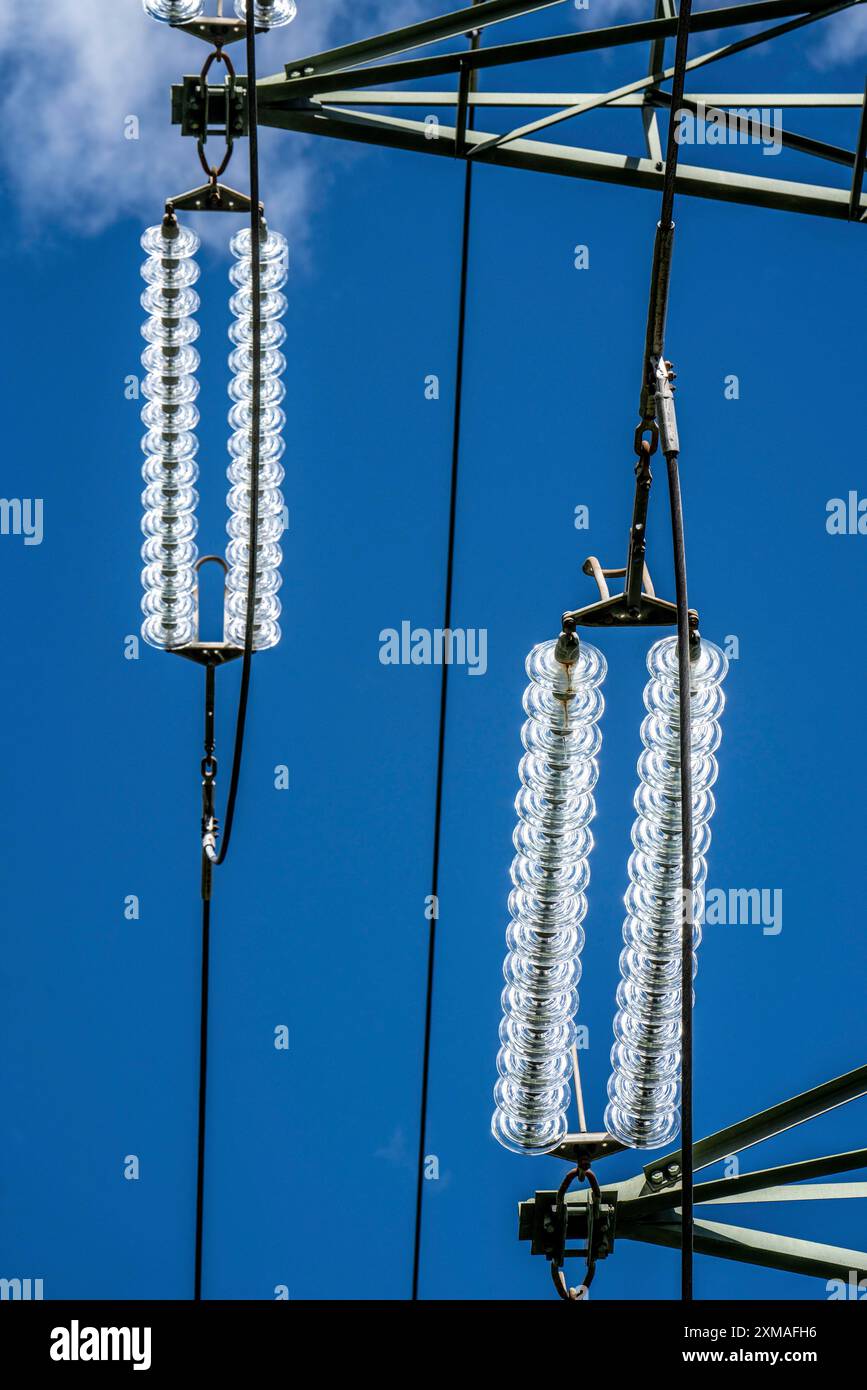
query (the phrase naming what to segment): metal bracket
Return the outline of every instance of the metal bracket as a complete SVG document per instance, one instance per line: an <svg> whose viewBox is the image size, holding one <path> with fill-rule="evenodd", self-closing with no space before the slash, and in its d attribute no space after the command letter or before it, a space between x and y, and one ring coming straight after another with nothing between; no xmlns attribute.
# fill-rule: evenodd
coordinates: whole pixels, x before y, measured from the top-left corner
<svg viewBox="0 0 867 1390"><path fill-rule="evenodd" d="M245 21L237 18L203 17L170 26L173 28L191 35L217 48L221 48L239 41L246 37L247 30ZM256 27L254 32L259 33L267 32L264 28Z"/></svg>
<svg viewBox="0 0 867 1390"><path fill-rule="evenodd" d="M605 1258L614 1248L614 1237L673 1248L681 1246L679 1210L682 1202L682 1151L659 1156L636 1175L601 1189L599 1236L593 1235L595 1259ZM824 1178L867 1168L867 1147L696 1183L692 1191L696 1206L867 1199L867 1182L816 1182ZM821 1278L839 1277L844 1280L867 1275L867 1253L740 1226L701 1219L695 1221L695 1248L698 1253ZM693 1147L693 1167L698 1170L867 1094L867 1066L862 1066L699 1140ZM519 1239L530 1242L532 1252L554 1260L587 1254L583 1249L564 1248L562 1221L556 1221L557 1192L541 1191L519 1205ZM623 1147L606 1134L571 1134L552 1156L579 1160L594 1151L600 1156ZM587 1238L591 1192L574 1190L565 1196L566 1240Z"/></svg>
<svg viewBox="0 0 867 1390"><path fill-rule="evenodd" d="M169 649L172 653L198 664L204 665L212 671L216 666L223 665L244 655L243 649L224 640L207 642L199 640L198 635L198 615L196 621L197 639L181 647ZM206 564L215 564L222 569L224 577L224 587L228 567L224 557L217 555L203 555L197 561L195 567L197 576ZM197 579L196 600L198 614L198 583ZM212 746L207 752L214 752Z"/></svg>
<svg viewBox="0 0 867 1390"><path fill-rule="evenodd" d="M581 1163L586 1167L600 1158L623 1151L626 1146L605 1132L598 1133L582 1132L567 1135L551 1156L563 1159L574 1164Z"/></svg>
<svg viewBox="0 0 867 1390"><path fill-rule="evenodd" d="M565 1201L566 1217L565 1241L584 1241L584 1248L562 1248L563 1233L557 1229L556 1210L558 1193L554 1191L538 1191L532 1199L519 1203L519 1239L531 1241L531 1254L557 1259L589 1256L594 1260L601 1260L611 1254L614 1248L618 1194L616 1189L602 1189L599 1213L594 1225L592 1251L588 1251L586 1244L588 1236L588 1218L592 1195L587 1191L578 1191L568 1194Z"/></svg>
<svg viewBox="0 0 867 1390"><path fill-rule="evenodd" d="M246 76L240 75L221 84L208 84L204 90L200 75L187 75L183 77L181 84L174 85L171 90L172 106L171 122L180 126L182 135L205 139L208 135L226 132L233 138L249 135L249 119Z"/></svg>
<svg viewBox="0 0 867 1390"><path fill-rule="evenodd" d="M170 214L177 211L213 211L235 213L250 212L251 202L247 195L218 182L205 184L190 191L167 200L165 213Z"/></svg>
<svg viewBox="0 0 867 1390"><path fill-rule="evenodd" d="M182 657L195 663L207 666L216 666L225 664L243 656L243 649L226 642L209 643L195 642L182 647L169 649L174 654Z"/></svg>
<svg viewBox="0 0 867 1390"><path fill-rule="evenodd" d="M677 388L672 384L676 377L671 362L666 361L661 357L653 359L652 363L655 379L655 415L660 435L662 451L666 458L679 454L680 448L673 394Z"/></svg>
<svg viewBox="0 0 867 1390"><path fill-rule="evenodd" d="M676 33L677 15L674 3L656 4L654 19L498 44L482 50L411 55L434 44L548 7L556 0L484 0L477 4L294 61L259 84L259 120L262 125L431 154L660 190L664 179L664 162L651 106L671 100L659 87L674 75L664 60L665 41ZM839 150L789 131L780 132L781 143L806 155L835 160L855 168L852 189L737 173L715 167L678 165L676 188L682 194L867 223L867 203L862 188L867 116L857 151ZM490 70L648 41L651 45L650 72L612 91L580 94L486 92L481 99L466 91L466 71ZM865 0L750 0L691 14L690 33L697 34L766 21L784 21L689 59L690 72L780 38ZM526 138L599 108L635 102L642 107L646 133L651 131L647 158ZM466 102L521 107L550 105L560 109L505 133L465 128ZM455 105L455 127L440 126L434 141L424 123L376 113L383 100L387 106ZM862 104L846 94L785 95L783 102L817 108ZM723 95L725 99L707 104L740 109L763 105L748 94ZM443 92L429 91L426 79L454 75L461 79L445 101ZM653 394L653 382L643 385L644 404ZM737 115L733 119L755 129L749 118Z"/></svg>
<svg viewBox="0 0 867 1390"><path fill-rule="evenodd" d="M563 630L568 633L580 626L593 628L611 626L628 627L677 626L677 611L675 603L658 598L655 594L646 561L646 524L652 478L649 446L644 446L635 467L636 485L627 564L624 568L603 569L598 559L591 555L584 563L583 572L596 580L601 600L580 609L564 613L562 619ZM624 577L626 581L623 593L610 596L607 580L613 577ZM690 632L692 641L698 636L698 613L690 609Z"/></svg>

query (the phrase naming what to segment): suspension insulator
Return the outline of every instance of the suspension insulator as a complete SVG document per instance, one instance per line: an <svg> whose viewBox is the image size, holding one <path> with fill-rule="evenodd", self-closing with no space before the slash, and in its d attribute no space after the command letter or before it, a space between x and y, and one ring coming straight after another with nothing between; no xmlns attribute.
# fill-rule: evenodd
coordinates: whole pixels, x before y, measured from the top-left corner
<svg viewBox="0 0 867 1390"><path fill-rule="evenodd" d="M281 609L279 597L281 553L280 541L284 528L284 502L281 494L284 412L280 406L286 392L281 377L287 363L280 349L286 334L281 320L287 304L281 290L288 275L288 249L285 237L271 230L260 244L261 327L260 434L258 465L258 524L253 649L260 650L275 646L280 639L279 616ZM236 291L230 302L234 320L229 331L234 347L229 360L233 376L229 390L233 403L228 417L231 428L228 503L229 507L225 626L227 640L238 646L244 646L251 555L249 546L252 497L253 349L251 234L248 227L232 238L231 248L236 260L229 274Z"/></svg>
<svg viewBox="0 0 867 1390"><path fill-rule="evenodd" d="M521 732L525 753L518 768L522 786L515 802L519 820L513 838L516 854L511 867L510 921L506 938L509 951L504 964L503 1014L492 1132L502 1146L519 1153L546 1153L557 1147L567 1131L567 1113L571 1096L569 1078L580 967L592 835L589 827L596 808L592 793L597 777L601 733L598 723L604 704L600 687L607 669L603 655L585 642L567 665L556 659L557 641L538 644L527 657L526 668L530 681L522 703L528 717Z"/></svg>
<svg viewBox="0 0 867 1390"><path fill-rule="evenodd" d="M183 23L198 18L204 11L204 0L143 0L143 10L150 16L160 21L175 24Z"/></svg>
<svg viewBox="0 0 867 1390"><path fill-rule="evenodd" d="M198 336L198 325L192 317L198 307L199 299L192 287L200 273L193 257L199 246L199 237L187 228L164 223L150 228L140 241L148 256L141 270L148 287L140 300L149 315L141 331L148 344L141 358L147 373L141 387L147 402L141 413L146 432L141 444L145 455L142 529L144 533L142 582L144 586L142 635L149 644L161 648L177 648L192 641L196 633L196 491L198 443L194 431L200 415L196 406L199 354L192 345Z"/></svg>
<svg viewBox="0 0 867 1390"><path fill-rule="evenodd" d="M669 1143L680 1132L679 1087L681 1060L681 970L684 906L682 895L682 847L680 777L680 724L677 638L672 636L656 642L646 658L651 679L643 692L647 715L640 730L644 749L638 761L639 786L633 803L638 814L632 830L633 851L628 864L630 883L625 898L624 948L620 958L621 980L619 984L605 1124L609 1133L631 1148L655 1148ZM702 639L698 656L690 662L693 873L692 915L694 948L700 944L706 867L714 800L711 788L717 777L716 751L721 735L719 721L724 705L722 686L729 665L722 650Z"/></svg>
<svg viewBox="0 0 867 1390"><path fill-rule="evenodd" d="M257 27L270 28L280 27L289 23L295 18L297 11L296 0L255 0L254 7L254 22ZM237 18L246 19L246 0L235 0L235 11Z"/></svg>

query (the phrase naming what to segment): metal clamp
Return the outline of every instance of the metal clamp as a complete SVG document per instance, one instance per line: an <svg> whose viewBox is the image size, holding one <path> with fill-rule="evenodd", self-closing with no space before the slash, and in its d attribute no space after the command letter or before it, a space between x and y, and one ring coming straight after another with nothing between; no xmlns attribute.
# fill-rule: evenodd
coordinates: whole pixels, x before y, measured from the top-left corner
<svg viewBox="0 0 867 1390"><path fill-rule="evenodd" d="M595 579L600 596L598 602L562 615L563 633L572 634L576 627L671 627L677 624L677 605L656 596L646 561L646 529L652 476L650 464L654 443L640 437L645 427L640 426L636 436L638 458L635 467L636 484L627 560L623 568L603 568L596 556L587 557L582 572ZM624 590L619 594L611 596L607 579L625 578ZM690 609L690 632L692 641L698 641L698 614Z"/></svg>
<svg viewBox="0 0 867 1390"><path fill-rule="evenodd" d="M180 83L172 87L172 124L180 126L181 136L198 138L205 134L228 130L234 139L249 134L249 121L246 76L232 73L227 81L221 84L209 84L199 75L185 75Z"/></svg>
<svg viewBox="0 0 867 1390"><path fill-rule="evenodd" d="M236 137L249 133L248 87L246 77L238 78L232 61L218 41L212 52L208 55L198 76L185 76L182 85L172 88L172 122L181 126L181 134L196 137L199 160L208 179L206 184L170 199L165 206L168 215L178 210L243 213L252 210L249 196L219 183L232 157ZM218 164L211 164L206 156L208 135L223 135L226 148ZM208 80L211 68L218 61L226 67L226 80L222 86L210 86Z"/></svg>
<svg viewBox="0 0 867 1390"><path fill-rule="evenodd" d="M558 1296L565 1301L585 1301L595 1274L598 1260L607 1256L612 1247L613 1221L613 1207L603 1206L602 1194L597 1178L588 1164L580 1163L567 1173L556 1194L552 1220L546 1217L545 1228L553 1227L547 1251L553 1283ZM565 1197L573 1182L586 1180L590 1189L585 1207L586 1217L584 1225L585 1246L571 1250L566 1248L570 1225L570 1211ZM568 1285L563 1270L565 1259L572 1256L583 1256L585 1260L585 1273L581 1284L573 1288ZM579 1214L573 1206L571 1214Z"/></svg>
<svg viewBox="0 0 867 1390"><path fill-rule="evenodd" d="M655 401L656 417L662 441L662 450L666 457L679 454L680 448L674 401L674 393L676 389L672 384L676 377L672 364L661 357L654 359L653 368L656 382Z"/></svg>
<svg viewBox="0 0 867 1390"><path fill-rule="evenodd" d="M228 567L224 557L217 555L200 556L195 565L195 570L197 575L196 598L196 639L184 646L170 649L172 653L209 668L225 664L242 656L244 650L223 639L216 641L201 641L199 635L199 606L198 573L205 564L214 563L222 568L224 576L228 573Z"/></svg>

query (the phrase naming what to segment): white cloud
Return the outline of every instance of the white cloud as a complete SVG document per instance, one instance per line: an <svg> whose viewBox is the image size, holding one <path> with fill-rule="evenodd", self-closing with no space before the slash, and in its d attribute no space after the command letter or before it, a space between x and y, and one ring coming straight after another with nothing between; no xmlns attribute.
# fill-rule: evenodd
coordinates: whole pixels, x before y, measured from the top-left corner
<svg viewBox="0 0 867 1390"><path fill-rule="evenodd" d="M0 54L4 75L0 107L4 136L0 149L0 164L7 186L35 234L63 229L79 235L98 232L118 219L131 216L145 223L157 221L166 198L203 182L193 140L182 138L169 118L169 87L187 72L198 71L208 51L202 42L157 23L143 13L141 0L51 0L50 5L6 1L0 9ZM421 13L416 0L300 0L296 22L258 40L259 74L275 73L291 58L405 22ZM263 180L271 222L286 230L296 244L303 238L313 193L311 156L288 136L263 139ZM227 182L246 187L245 141L225 177ZM140 123L140 139L125 139L125 119L134 114Z"/></svg>
<svg viewBox="0 0 867 1390"><path fill-rule="evenodd" d="M207 51L201 42L156 23L143 13L140 0L50 0L50 5L7 0L0 7L0 54L4 75L0 104L4 138L0 145L0 172L34 235L95 233L128 216L144 224L157 220L165 198L201 182L194 143L169 124L169 88L184 72L197 71ZM432 0L300 0L296 22L259 40L260 73L276 72L290 59L450 8ZM271 222L285 230L297 249L308 235L310 210L323 185L322 162L315 166L308 141L266 131L262 139L263 183ZM821 41L810 49L812 61L824 66L849 61L867 52L867 7L860 7L823 24ZM605 22L647 12L648 0L605 0ZM247 184L243 143L225 179L242 188ZM124 119L133 114L140 120L140 139L124 139ZM575 12L578 21L599 24L601 6L593 4L593 13ZM199 219L218 241L225 239L216 219ZM490 31L505 42L508 24Z"/></svg>
<svg viewBox="0 0 867 1390"><path fill-rule="evenodd" d="M819 22L820 41L811 52L811 61L818 67L825 68L842 63L850 63L864 57L867 52L867 7L860 6Z"/></svg>

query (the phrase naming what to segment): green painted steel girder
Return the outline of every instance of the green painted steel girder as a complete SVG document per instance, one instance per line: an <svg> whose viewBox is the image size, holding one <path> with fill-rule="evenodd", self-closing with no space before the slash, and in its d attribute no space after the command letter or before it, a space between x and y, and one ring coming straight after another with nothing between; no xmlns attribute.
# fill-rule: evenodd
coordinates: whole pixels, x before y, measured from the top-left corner
<svg viewBox="0 0 867 1390"><path fill-rule="evenodd" d="M565 35L358 68L349 65L402 52L549 5L555 0L483 0L474 6L288 64L285 72L258 82L259 124L347 140L656 190L663 186L664 169L653 107L670 105L670 98L659 86L671 73L656 70L613 92L578 96L574 103L550 93L547 102L565 108L512 132L497 135L466 129L469 101L475 104L514 104L517 95L530 104L546 105L546 94L470 94L467 76L474 69L651 40L651 66L655 53L661 64L665 38L676 32L677 19L672 5L659 1L654 19ZM677 190L688 195L853 221L867 221L863 192L864 138L853 151L784 130L779 136L782 146L853 169L850 190L678 164ZM691 33L793 16L798 17L689 60L690 71L856 5L864 0L758 0L694 14L691 18ZM646 159L523 138L552 124L622 100L641 107L648 147ZM457 127L436 126L434 139L426 123L340 107L340 95L354 106L368 104L456 105ZM460 74L455 96L441 92L373 90L380 84L446 73ZM708 114L752 135L757 122L748 114L722 112L707 102ZM858 97L829 94L829 104L858 105ZM794 98L808 105L821 105L822 97ZM698 110L698 98L685 98L686 109Z"/></svg>
<svg viewBox="0 0 867 1390"><path fill-rule="evenodd" d="M815 1087L723 1129L694 1145L694 1168L699 1169L827 1112L854 1099L867 1095L867 1066L861 1066L839 1077ZM653 1189L664 1184L653 1180L656 1173L664 1174L669 1165L679 1167L683 1152L679 1150L644 1166L644 1172ZM848 193L841 196L848 200Z"/></svg>
<svg viewBox="0 0 867 1390"><path fill-rule="evenodd" d="M440 125L435 140L422 122L316 106L285 107L260 97L260 124L440 156L463 157L475 147L494 138L489 132L466 131L462 148L458 146L457 129ZM748 175L678 163L675 189L680 194L846 220L849 216L849 190ZM475 156L478 163L550 173L658 191L662 188L664 172L650 159L517 138ZM867 195L862 194L858 205L859 221L867 220Z"/></svg>
<svg viewBox="0 0 867 1390"><path fill-rule="evenodd" d="M442 55L407 59L400 62L353 69L350 78L355 87L407 81L598 50L671 36L676 33L677 18L662 17L654 19ZM798 15L810 15L828 9L827 0L756 0L752 3L693 13L690 23L690 34ZM316 56L286 66L285 96L292 97L319 95L346 85L346 67L319 66ZM469 20L469 9L463 12L463 30L475 26L476 18ZM273 78L260 85L280 82L280 78Z"/></svg>
<svg viewBox="0 0 867 1390"><path fill-rule="evenodd" d="M752 1229L708 1221L698 1218L694 1224L694 1251L698 1253L782 1271L823 1278L859 1279L867 1274L867 1253ZM622 1228L618 1222L617 1234L622 1238L677 1249L682 1245L679 1220L666 1223L649 1223Z"/></svg>
<svg viewBox="0 0 867 1390"><path fill-rule="evenodd" d="M467 7L408 26L287 63L286 73L304 74L308 68L320 74L344 69L436 42L466 34L470 27L479 30L499 22L560 4L566 0L482 0L473 7L470 22Z"/></svg>

